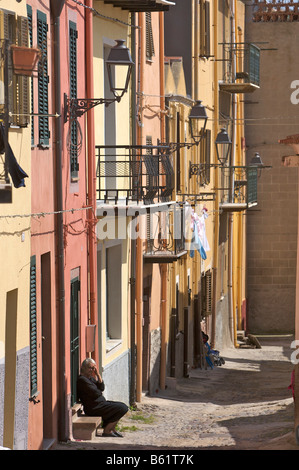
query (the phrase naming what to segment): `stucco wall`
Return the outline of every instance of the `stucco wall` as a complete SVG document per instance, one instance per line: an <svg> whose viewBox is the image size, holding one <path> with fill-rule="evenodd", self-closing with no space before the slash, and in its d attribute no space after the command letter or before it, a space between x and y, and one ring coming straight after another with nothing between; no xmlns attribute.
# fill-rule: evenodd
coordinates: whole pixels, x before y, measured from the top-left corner
<svg viewBox="0 0 299 470"><path fill-rule="evenodd" d="M271 169L263 170L258 182L258 205L255 211L248 211L247 217L248 303L249 307L248 322L250 331L256 333L289 332L294 330L295 293L297 244L297 183L298 177L296 168L282 167L282 155L293 155L292 148L278 144L278 140L298 132L297 117L299 108L292 98L292 94L295 90L291 88L293 82L299 79L299 64L297 60L297 39L299 35L299 23L252 23L248 12L246 29L246 41L264 43L260 46L266 50L261 50L261 77L260 88L251 97L246 96L255 103L246 105L246 143L248 160L252 157L255 151L259 151L264 164L271 165Z"/></svg>

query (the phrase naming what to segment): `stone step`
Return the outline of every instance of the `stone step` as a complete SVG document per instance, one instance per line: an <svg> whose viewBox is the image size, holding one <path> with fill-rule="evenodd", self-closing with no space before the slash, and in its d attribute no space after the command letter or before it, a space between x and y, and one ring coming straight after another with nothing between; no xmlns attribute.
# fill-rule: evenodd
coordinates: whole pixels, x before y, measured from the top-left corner
<svg viewBox="0 0 299 470"><path fill-rule="evenodd" d="M83 412L83 408L81 403L75 403L72 407L72 418L74 418L80 416Z"/></svg>
<svg viewBox="0 0 299 470"><path fill-rule="evenodd" d="M102 418L100 417L94 417L83 415L73 419L72 423L73 433L73 438L83 440L92 440L96 436L96 432L97 428L101 426Z"/></svg>

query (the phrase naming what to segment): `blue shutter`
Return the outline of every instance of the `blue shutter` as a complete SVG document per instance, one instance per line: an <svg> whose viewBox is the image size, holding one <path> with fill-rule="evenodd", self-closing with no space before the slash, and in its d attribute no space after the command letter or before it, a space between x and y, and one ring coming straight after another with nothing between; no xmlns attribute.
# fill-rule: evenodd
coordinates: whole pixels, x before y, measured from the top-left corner
<svg viewBox="0 0 299 470"><path fill-rule="evenodd" d="M256 46L254 44L250 44L249 49L249 79L250 83L254 83L255 85L259 85L260 83L260 49Z"/></svg>
<svg viewBox="0 0 299 470"><path fill-rule="evenodd" d="M74 99L77 98L77 39L78 35L76 25L74 22L70 21L69 24L69 43L70 65L70 97ZM71 177L75 179L78 175L79 166L78 161L78 134L77 121L75 120L70 123L71 127L71 136L70 157Z"/></svg>
<svg viewBox="0 0 299 470"><path fill-rule="evenodd" d="M48 26L47 23L47 18L45 13L37 11L37 42L38 46L41 50L41 58L38 67L38 113L44 115L48 115L48 84L49 80L48 73L48 62L47 39ZM49 120L48 116L39 116L38 123L39 121L39 146L49 146Z"/></svg>
<svg viewBox="0 0 299 470"><path fill-rule="evenodd" d="M36 260L35 256L32 256L30 262L30 387L31 397L37 393L37 321L36 288Z"/></svg>

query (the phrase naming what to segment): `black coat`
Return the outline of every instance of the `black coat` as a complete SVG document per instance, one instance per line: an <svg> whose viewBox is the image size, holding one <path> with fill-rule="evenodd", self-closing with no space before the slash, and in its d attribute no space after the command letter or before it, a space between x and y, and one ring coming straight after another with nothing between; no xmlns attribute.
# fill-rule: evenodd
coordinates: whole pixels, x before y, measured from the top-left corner
<svg viewBox="0 0 299 470"><path fill-rule="evenodd" d="M78 399L82 402L85 414L92 415L97 408L100 403L106 401L102 393L105 389L104 382L100 382L92 377L90 378L80 375L77 381L77 391Z"/></svg>
<svg viewBox="0 0 299 470"><path fill-rule="evenodd" d="M83 405L84 411L85 414L91 416L101 416L103 420L103 425L104 427L109 423L118 421L128 410L127 405L121 402L110 401L106 400L102 393L105 388L104 382L100 382L92 377L90 378L80 375L77 381L77 392L78 398Z"/></svg>

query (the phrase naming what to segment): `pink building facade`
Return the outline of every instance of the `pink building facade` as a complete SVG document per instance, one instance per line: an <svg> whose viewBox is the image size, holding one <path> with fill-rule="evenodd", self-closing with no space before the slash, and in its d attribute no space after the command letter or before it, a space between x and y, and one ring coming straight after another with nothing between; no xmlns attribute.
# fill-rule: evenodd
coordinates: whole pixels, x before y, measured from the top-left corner
<svg viewBox="0 0 299 470"><path fill-rule="evenodd" d="M28 449L41 449L57 439L69 438L71 431L71 405L76 399L75 382L79 365L79 349L85 349L85 326L88 321L87 254L88 226L88 212L86 202L86 178L84 117L79 118L77 123L64 118L64 98L85 97L85 73L77 73L85 68L85 13L83 8L70 1L45 2L32 0L28 6L30 36L33 46L38 46L43 52L38 68L32 79L32 175L32 214L42 214L32 217L31 257L32 273L32 286L35 291L36 307L32 313L35 317L36 331L32 326L31 335L31 386L29 406Z"/></svg>

